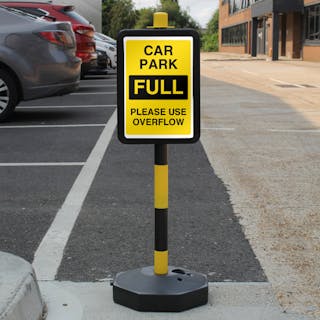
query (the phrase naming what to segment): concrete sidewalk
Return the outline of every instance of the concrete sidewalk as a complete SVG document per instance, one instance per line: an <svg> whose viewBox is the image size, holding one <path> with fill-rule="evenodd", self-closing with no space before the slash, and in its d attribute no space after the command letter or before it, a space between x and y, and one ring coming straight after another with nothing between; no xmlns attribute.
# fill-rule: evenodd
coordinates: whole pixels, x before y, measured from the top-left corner
<svg viewBox="0 0 320 320"><path fill-rule="evenodd" d="M180 313L146 313L138 312L113 303L111 282L82 283L49 281L38 281L43 297L41 297L38 285L31 265L23 259L7 253L0 253L0 320L39 320L44 318L44 304L47 312L44 319L51 320L72 320L125 319L139 320L150 319L198 319L205 320L209 319L226 320L236 319L241 320L268 320L272 319L279 320L308 320L308 317L294 314L288 314L282 311L273 296L271 285L267 283L209 283L209 301L207 305Z"/></svg>
<svg viewBox="0 0 320 320"><path fill-rule="evenodd" d="M268 57L264 55L260 55L256 57L252 57L251 55L247 54L228 53L220 52L202 52L201 55L201 60L204 61L258 61L265 61L269 58Z"/></svg>
<svg viewBox="0 0 320 320"><path fill-rule="evenodd" d="M294 314L288 314L282 311L273 296L270 283L210 283L209 288L209 303L204 306L180 313L161 313L139 312L132 310L114 303L112 297L112 287L109 282L91 283L57 282L40 282L40 287L48 306L48 315L47 320L123 320L149 320L153 319L166 320L170 319L185 320L190 319L209 320L210 319L220 320L308 320L308 317Z"/></svg>

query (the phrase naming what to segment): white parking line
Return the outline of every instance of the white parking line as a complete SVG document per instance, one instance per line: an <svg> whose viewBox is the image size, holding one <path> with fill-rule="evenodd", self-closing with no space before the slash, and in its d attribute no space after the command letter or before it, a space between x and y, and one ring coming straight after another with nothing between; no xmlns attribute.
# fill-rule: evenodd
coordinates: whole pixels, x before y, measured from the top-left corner
<svg viewBox="0 0 320 320"><path fill-rule="evenodd" d="M267 131L271 132L286 133L320 133L320 129L268 129Z"/></svg>
<svg viewBox="0 0 320 320"><path fill-rule="evenodd" d="M320 133L320 129L266 129L267 132L282 133ZM203 127L205 128L201 128L201 130L223 131L233 131L237 130L235 128L219 127Z"/></svg>
<svg viewBox="0 0 320 320"><path fill-rule="evenodd" d="M109 77L110 78L106 78L105 79L106 75L91 75L87 76L87 79L91 79L104 80L112 80L116 79L116 74L112 74L108 75ZM81 82L84 81L86 81L86 79L82 79L84 80L81 80Z"/></svg>
<svg viewBox="0 0 320 320"><path fill-rule="evenodd" d="M205 128L201 128L201 130L207 130L222 131L233 131L236 129L234 128L217 127L210 127L212 128L208 127L203 127Z"/></svg>
<svg viewBox="0 0 320 320"><path fill-rule="evenodd" d="M117 87L117 85L115 84L110 85L104 84L106 85L80 85L80 88L84 88L99 87Z"/></svg>
<svg viewBox="0 0 320 320"><path fill-rule="evenodd" d="M94 179L98 169L110 142L117 123L116 111L114 112L101 134L96 144L80 172L69 193L46 234L42 240L35 254L33 264L38 280L54 280L63 257L63 252L86 197Z"/></svg>
<svg viewBox="0 0 320 320"><path fill-rule="evenodd" d="M113 92L80 92L70 93L70 95L106 95L117 94L117 92L115 91Z"/></svg>
<svg viewBox="0 0 320 320"><path fill-rule="evenodd" d="M115 104L111 104L109 105L76 105L58 106L51 105L45 106L20 106L16 107L16 111L18 109L57 109L76 108L114 108L118 106Z"/></svg>
<svg viewBox="0 0 320 320"><path fill-rule="evenodd" d="M296 84L283 81L271 78L269 79L272 81L277 82L285 85L289 85L301 88L305 88L305 86L300 85Z"/></svg>
<svg viewBox="0 0 320 320"><path fill-rule="evenodd" d="M0 126L0 129L24 129L29 128L27 129L34 128L67 128L90 127L102 127L106 125L107 124L68 124L64 125L29 125L11 126Z"/></svg>
<svg viewBox="0 0 320 320"><path fill-rule="evenodd" d="M242 69L242 72L257 76L259 76L259 74L254 72L249 71L245 69Z"/></svg>
<svg viewBox="0 0 320 320"><path fill-rule="evenodd" d="M82 162L36 162L32 163L0 163L0 167L13 167L38 166L82 166L86 163Z"/></svg>
<svg viewBox="0 0 320 320"><path fill-rule="evenodd" d="M86 84L86 83L94 85L92 84L97 83L112 83L116 84L117 82L117 78L115 77L116 78L104 79L98 79L100 78L95 79L93 78L85 80L81 80L80 85L82 84Z"/></svg>

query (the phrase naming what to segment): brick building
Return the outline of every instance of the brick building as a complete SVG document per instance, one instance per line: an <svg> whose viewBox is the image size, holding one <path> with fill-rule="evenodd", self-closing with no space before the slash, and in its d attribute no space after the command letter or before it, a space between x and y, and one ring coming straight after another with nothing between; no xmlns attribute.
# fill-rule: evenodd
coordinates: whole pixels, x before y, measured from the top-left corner
<svg viewBox="0 0 320 320"><path fill-rule="evenodd" d="M281 56L285 56L291 58L300 58L311 61L320 61L320 0L219 0L219 30L220 36L219 51L223 52L246 53L256 56L258 54L263 54L271 56L273 60L277 60Z"/></svg>

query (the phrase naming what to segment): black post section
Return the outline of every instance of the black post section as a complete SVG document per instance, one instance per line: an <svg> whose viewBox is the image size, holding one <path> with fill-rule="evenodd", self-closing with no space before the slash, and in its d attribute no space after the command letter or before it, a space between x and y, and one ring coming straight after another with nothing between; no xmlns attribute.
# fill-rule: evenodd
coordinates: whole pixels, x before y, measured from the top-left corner
<svg viewBox="0 0 320 320"><path fill-rule="evenodd" d="M258 20L257 18L253 18L252 21L251 40L251 55L252 57L256 57L257 55L257 34L258 24Z"/></svg>
<svg viewBox="0 0 320 320"><path fill-rule="evenodd" d="M159 209L155 208L155 242L154 247L155 251L159 252L163 252L168 250L168 209Z"/></svg>
<svg viewBox="0 0 320 320"><path fill-rule="evenodd" d="M166 165L168 164L167 155L167 144L155 144L155 165Z"/></svg>
<svg viewBox="0 0 320 320"><path fill-rule="evenodd" d="M278 12L273 12L272 15L273 24L273 28L272 35L273 33L272 40L272 60L274 61L279 59L279 16Z"/></svg>

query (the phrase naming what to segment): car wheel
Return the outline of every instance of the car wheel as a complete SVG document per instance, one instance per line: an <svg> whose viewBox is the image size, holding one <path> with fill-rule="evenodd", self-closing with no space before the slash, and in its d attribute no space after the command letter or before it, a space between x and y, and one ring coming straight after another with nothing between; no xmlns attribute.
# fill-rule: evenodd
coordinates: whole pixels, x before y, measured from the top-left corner
<svg viewBox="0 0 320 320"><path fill-rule="evenodd" d="M17 87L15 81L15 80L11 75L11 74L4 70L0 70L0 121L3 121L7 119L12 115L17 104L19 100Z"/></svg>

